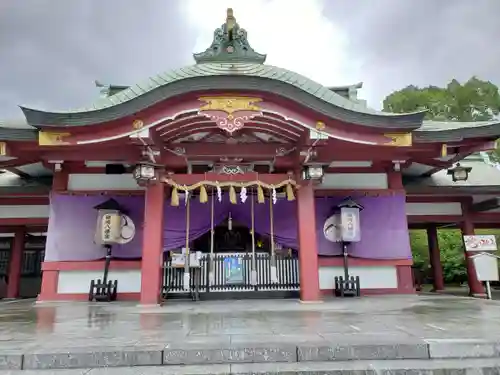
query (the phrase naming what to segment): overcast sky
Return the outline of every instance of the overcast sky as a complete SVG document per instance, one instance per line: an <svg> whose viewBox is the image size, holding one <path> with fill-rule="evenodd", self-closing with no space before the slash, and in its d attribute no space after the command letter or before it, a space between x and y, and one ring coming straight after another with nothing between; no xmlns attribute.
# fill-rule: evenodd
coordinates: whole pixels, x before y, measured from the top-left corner
<svg viewBox="0 0 500 375"><path fill-rule="evenodd" d="M199 0L0 0L0 118L21 117L17 104L52 110L86 106L100 94L93 84L95 78L105 83L128 84L140 83L152 75L193 63L191 53L203 51L210 44L214 29L225 21L225 8L233 6L238 23L247 30L250 43L257 51L268 55L267 63L297 71L327 86L364 82L361 96L368 100L370 106L379 108L384 97L392 91L410 84L423 85L432 84L441 85L453 78L464 80L475 74L500 86L500 0Z"/></svg>

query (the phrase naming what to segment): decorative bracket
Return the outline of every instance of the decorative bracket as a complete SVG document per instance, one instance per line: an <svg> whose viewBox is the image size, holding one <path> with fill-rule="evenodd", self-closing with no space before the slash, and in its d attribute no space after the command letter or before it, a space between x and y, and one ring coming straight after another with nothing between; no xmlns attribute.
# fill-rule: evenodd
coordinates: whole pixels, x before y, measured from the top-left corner
<svg viewBox="0 0 500 375"><path fill-rule="evenodd" d="M249 97L202 97L198 99L207 103L200 108L199 114L207 117L216 122L217 126L230 134L243 128L244 124L251 119L262 114L260 107L254 104L263 100L259 98Z"/></svg>
<svg viewBox="0 0 500 375"><path fill-rule="evenodd" d="M412 146L412 133L387 133L383 136L389 138L389 141L384 144L390 146L403 147L408 147Z"/></svg>
<svg viewBox="0 0 500 375"><path fill-rule="evenodd" d="M253 171L253 165L229 164L216 164L213 169L212 172L219 174L223 174L231 176L248 173Z"/></svg>
<svg viewBox="0 0 500 375"><path fill-rule="evenodd" d="M67 141L66 142L65 138L69 137L71 134L67 132L57 132L39 131L38 135L39 145L42 146L56 146L67 145L71 143Z"/></svg>
<svg viewBox="0 0 500 375"><path fill-rule="evenodd" d="M7 150L7 143L5 142L0 142L0 156L7 156L8 151Z"/></svg>

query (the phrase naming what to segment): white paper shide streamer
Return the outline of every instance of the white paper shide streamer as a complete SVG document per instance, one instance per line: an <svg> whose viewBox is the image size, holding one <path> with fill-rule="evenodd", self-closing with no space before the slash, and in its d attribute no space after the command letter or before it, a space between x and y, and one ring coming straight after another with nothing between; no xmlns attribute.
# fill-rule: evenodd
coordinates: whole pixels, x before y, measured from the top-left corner
<svg viewBox="0 0 500 375"><path fill-rule="evenodd" d="M242 203L245 203L248 197L247 194L247 189L246 187L242 187L240 193L240 199Z"/></svg>
<svg viewBox="0 0 500 375"><path fill-rule="evenodd" d="M186 291L190 291L190 273L188 272L184 272L183 277L183 289Z"/></svg>
<svg viewBox="0 0 500 375"><path fill-rule="evenodd" d="M217 196L218 202L221 202L222 200L222 191L220 187L221 186L217 186L216 188L217 192Z"/></svg>

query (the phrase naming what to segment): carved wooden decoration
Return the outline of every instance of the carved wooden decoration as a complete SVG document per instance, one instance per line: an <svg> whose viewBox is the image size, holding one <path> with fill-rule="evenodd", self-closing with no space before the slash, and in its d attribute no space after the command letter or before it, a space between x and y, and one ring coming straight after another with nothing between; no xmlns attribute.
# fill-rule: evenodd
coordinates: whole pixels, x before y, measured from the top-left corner
<svg viewBox="0 0 500 375"><path fill-rule="evenodd" d="M389 138L389 140L385 145L401 147L407 147L412 146L412 134L410 133L388 133L383 135L388 138Z"/></svg>
<svg viewBox="0 0 500 375"><path fill-rule="evenodd" d="M247 121L256 116L262 115L261 109L256 103L257 103L263 100L259 98L249 97L202 97L198 99L207 103L200 108L199 114L203 115L216 122L217 126L230 134L241 129Z"/></svg>
<svg viewBox="0 0 500 375"><path fill-rule="evenodd" d="M65 132L55 132L39 131L38 135L39 145L42 146L56 146L67 145L71 143L69 142L64 139L68 137L72 134Z"/></svg>
<svg viewBox="0 0 500 375"><path fill-rule="evenodd" d="M227 164L220 164L215 166L214 167L213 172L218 173L216 174L235 175L242 174L253 171L251 167L247 165Z"/></svg>

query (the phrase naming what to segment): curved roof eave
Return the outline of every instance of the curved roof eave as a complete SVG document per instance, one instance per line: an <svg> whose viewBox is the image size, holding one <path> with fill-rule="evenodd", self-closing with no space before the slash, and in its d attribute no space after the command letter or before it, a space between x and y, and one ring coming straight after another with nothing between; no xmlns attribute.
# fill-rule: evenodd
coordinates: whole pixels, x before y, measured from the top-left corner
<svg viewBox="0 0 500 375"><path fill-rule="evenodd" d="M425 120L420 128L414 131L414 139L418 142L449 142L460 141L469 138L500 138L500 120L471 122L453 122L429 121Z"/></svg>
<svg viewBox="0 0 500 375"><path fill-rule="evenodd" d="M359 82L355 84L336 86L328 86L327 88L334 91L336 90L340 90L357 89L361 89L363 86L363 82Z"/></svg>
<svg viewBox="0 0 500 375"><path fill-rule="evenodd" d="M132 86L112 96L99 99L89 108L71 111L47 112L25 107L21 107L29 124L39 127L84 126L111 121L130 115L166 99L191 92L211 90L215 88L225 90L253 90L278 94L283 97L300 102L306 106L326 116L350 123L377 128L395 128L412 130L421 126L425 112L398 114L386 113L370 109L340 96L329 89L303 76L288 70L267 65L236 63L213 63L211 64L199 64L164 73L150 78L146 83Z"/></svg>
<svg viewBox="0 0 500 375"><path fill-rule="evenodd" d="M20 120L16 119L17 120L0 120L0 141L30 141L38 139L38 130L35 128L27 124L25 120L21 119Z"/></svg>

